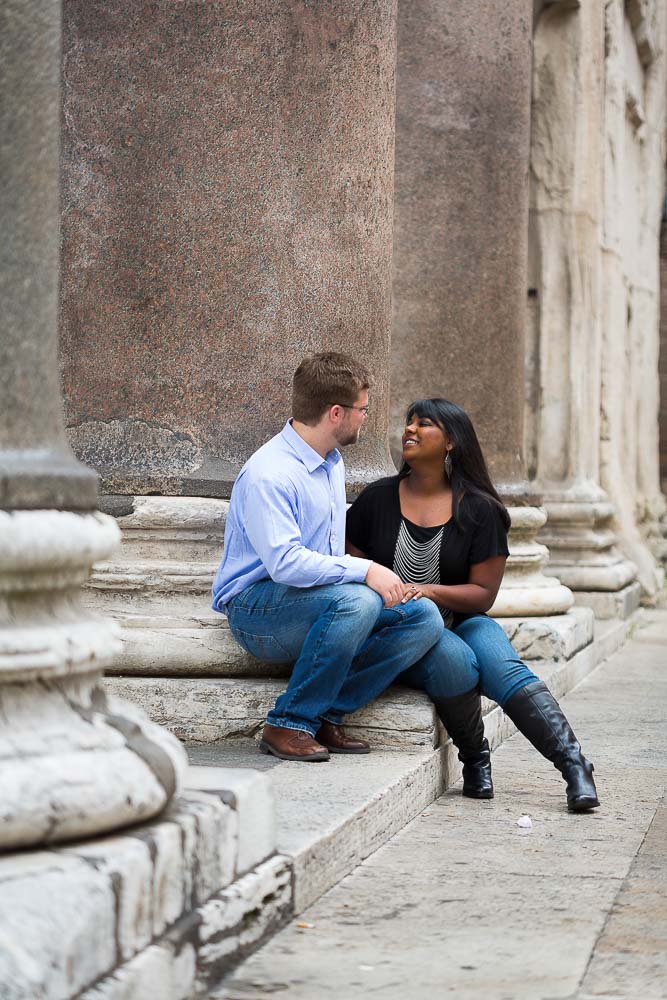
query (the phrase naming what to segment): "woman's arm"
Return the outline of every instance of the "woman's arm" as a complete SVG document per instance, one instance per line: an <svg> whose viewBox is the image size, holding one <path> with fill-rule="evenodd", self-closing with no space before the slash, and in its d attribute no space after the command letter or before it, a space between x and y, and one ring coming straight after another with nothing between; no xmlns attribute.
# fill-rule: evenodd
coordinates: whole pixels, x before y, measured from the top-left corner
<svg viewBox="0 0 667 1000"><path fill-rule="evenodd" d="M502 581L506 560L506 556L495 556L482 562L471 566L467 583L458 585L437 585L405 584L404 602L412 598L417 599L422 595L434 601L439 607L462 613L479 612L487 612L493 605ZM351 555L364 556L359 550L349 550ZM411 591L410 587L417 587L417 592Z"/></svg>

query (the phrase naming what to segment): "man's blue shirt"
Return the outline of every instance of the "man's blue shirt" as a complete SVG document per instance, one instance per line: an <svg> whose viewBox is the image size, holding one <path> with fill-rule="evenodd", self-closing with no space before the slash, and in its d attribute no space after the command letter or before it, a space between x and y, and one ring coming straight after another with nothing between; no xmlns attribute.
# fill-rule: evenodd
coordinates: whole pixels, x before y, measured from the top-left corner
<svg viewBox="0 0 667 1000"><path fill-rule="evenodd" d="M346 505L344 465L339 450L333 449L324 459L300 437L288 421L283 430L254 453L241 470L233 488L225 530L224 553L213 584L213 609L224 613L229 600L252 584L263 579L302 588L364 581L371 561L344 554Z"/></svg>

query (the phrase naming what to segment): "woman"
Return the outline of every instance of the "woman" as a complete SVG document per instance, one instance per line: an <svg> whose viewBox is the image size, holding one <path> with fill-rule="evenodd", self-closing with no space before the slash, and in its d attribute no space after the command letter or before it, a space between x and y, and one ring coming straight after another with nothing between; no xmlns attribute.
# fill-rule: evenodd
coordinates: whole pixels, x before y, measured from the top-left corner
<svg viewBox="0 0 667 1000"><path fill-rule="evenodd" d="M574 733L549 690L517 656L500 625L486 615L496 599L508 554L507 539L510 518L491 482L474 427L464 410L443 399L424 399L410 406L402 441L404 462L399 475L379 481L366 488L347 513L348 552L367 557L392 568L404 582L404 601L426 597L438 604L447 626L439 643L421 660L398 678L400 682L428 692L463 761L463 794L477 798L493 798L489 744L484 737L479 691L499 703L521 732L561 772L567 784L567 807L575 813L599 806L590 762L585 759Z"/></svg>

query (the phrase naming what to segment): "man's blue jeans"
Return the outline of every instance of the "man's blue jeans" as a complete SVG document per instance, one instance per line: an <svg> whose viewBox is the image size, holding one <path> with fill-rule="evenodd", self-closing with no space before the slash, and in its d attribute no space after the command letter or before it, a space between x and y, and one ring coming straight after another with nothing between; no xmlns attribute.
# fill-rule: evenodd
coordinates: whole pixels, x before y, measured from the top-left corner
<svg viewBox="0 0 667 1000"><path fill-rule="evenodd" d="M260 660L271 662L295 662L287 689L277 700L266 721L272 725L316 734L323 718L338 725L344 716L372 700L393 682L399 674L422 657L441 637L444 627L439 611L431 601L423 599L385 609L381 597L364 584L345 584L306 588L291 587L266 580L252 585L231 600L226 608L232 634L242 647Z"/></svg>
<svg viewBox="0 0 667 1000"><path fill-rule="evenodd" d="M397 678L398 682L424 691L434 700L451 698L465 693L479 686L482 693L502 706L522 687L538 679L520 659L498 623L485 615L479 614L464 621L453 630L445 630L436 645L431 648L422 659Z"/></svg>

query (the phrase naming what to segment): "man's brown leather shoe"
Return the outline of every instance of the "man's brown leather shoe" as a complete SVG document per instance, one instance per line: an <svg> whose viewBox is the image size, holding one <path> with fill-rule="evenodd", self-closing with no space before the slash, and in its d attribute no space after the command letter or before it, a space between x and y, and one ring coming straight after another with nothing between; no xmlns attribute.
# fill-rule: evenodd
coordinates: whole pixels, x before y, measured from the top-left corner
<svg viewBox="0 0 667 1000"><path fill-rule="evenodd" d="M312 762L325 761L329 760L329 754L327 748L321 745L307 732L265 724L260 745L260 751L265 754L271 754L282 760Z"/></svg>
<svg viewBox="0 0 667 1000"><path fill-rule="evenodd" d="M323 720L320 728L316 734L316 739L326 747L331 753L365 754L370 752L370 745L365 741L347 736L341 726Z"/></svg>

